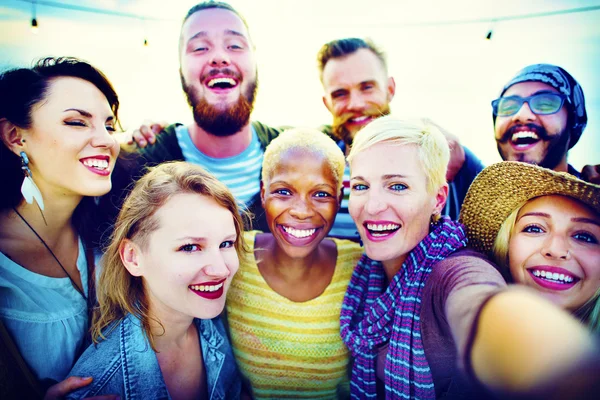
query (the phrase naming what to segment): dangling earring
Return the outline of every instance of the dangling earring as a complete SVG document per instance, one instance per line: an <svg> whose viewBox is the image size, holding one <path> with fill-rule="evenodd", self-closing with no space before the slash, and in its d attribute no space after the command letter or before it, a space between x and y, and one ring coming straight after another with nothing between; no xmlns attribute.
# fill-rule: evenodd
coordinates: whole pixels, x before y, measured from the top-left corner
<svg viewBox="0 0 600 400"><path fill-rule="evenodd" d="M432 214L430 218L430 229L433 229L440 220L441 219L441 215L439 214Z"/></svg>
<svg viewBox="0 0 600 400"><path fill-rule="evenodd" d="M20 154L22 163L22 169L25 176L23 183L21 187L21 192L25 200L28 204L32 204L35 199L41 213L44 209L44 204L41 192L35 183L32 178L31 172L28 166L29 162L28 158L25 152L23 150Z"/></svg>

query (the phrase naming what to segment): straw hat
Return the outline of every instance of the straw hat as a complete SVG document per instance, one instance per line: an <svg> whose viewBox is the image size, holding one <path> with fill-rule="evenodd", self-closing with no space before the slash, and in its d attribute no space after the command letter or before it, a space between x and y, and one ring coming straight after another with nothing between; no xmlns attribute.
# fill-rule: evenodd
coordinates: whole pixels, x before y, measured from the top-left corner
<svg viewBox="0 0 600 400"><path fill-rule="evenodd" d="M578 200L587 205L600 215L600 186L583 181L567 173L559 172L525 163L509 161L504 161L485 168L474 180L469 189L462 206L459 220L466 226L470 246L479 251L489 254L502 224L511 213L527 201L533 198L546 195L564 195Z"/></svg>

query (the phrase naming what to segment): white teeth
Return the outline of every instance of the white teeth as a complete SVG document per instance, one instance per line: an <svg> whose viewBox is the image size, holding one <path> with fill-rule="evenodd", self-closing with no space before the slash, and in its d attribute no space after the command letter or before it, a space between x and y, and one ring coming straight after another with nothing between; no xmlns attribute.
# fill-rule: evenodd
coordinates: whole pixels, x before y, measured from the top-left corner
<svg viewBox="0 0 600 400"><path fill-rule="evenodd" d="M537 277L541 277L546 279L551 280L568 283L574 282L574 278L571 276L563 274L548 272L550 271L538 270L533 270L533 275Z"/></svg>
<svg viewBox="0 0 600 400"><path fill-rule="evenodd" d="M222 287L224 283L221 283L217 285L190 285L189 287L194 290L196 291L205 292L214 292L218 290Z"/></svg>
<svg viewBox="0 0 600 400"><path fill-rule="evenodd" d="M515 141L519 139L532 138L530 139L538 140L539 136L535 133L531 131L519 131L512 135L512 141Z"/></svg>
<svg viewBox="0 0 600 400"><path fill-rule="evenodd" d="M373 231L381 231L394 230L398 229L401 225L393 224L373 224L369 223L368 225L367 223L367 229Z"/></svg>
<svg viewBox="0 0 600 400"><path fill-rule="evenodd" d="M82 162L85 166L92 167L103 170L107 169L109 164L107 160L104 159L88 158L82 161Z"/></svg>
<svg viewBox="0 0 600 400"><path fill-rule="evenodd" d="M235 80L231 78L222 77L220 78L216 78L209 80L208 85L208 86L212 88L213 87L217 84L222 83L226 83L232 86L235 86L236 84Z"/></svg>
<svg viewBox="0 0 600 400"><path fill-rule="evenodd" d="M303 238L311 236L316 232L315 228L311 229L301 230L290 227L282 226L285 232L297 238Z"/></svg>
<svg viewBox="0 0 600 400"><path fill-rule="evenodd" d="M367 116L362 116L354 118L353 117L352 122L360 122L364 121L370 117Z"/></svg>

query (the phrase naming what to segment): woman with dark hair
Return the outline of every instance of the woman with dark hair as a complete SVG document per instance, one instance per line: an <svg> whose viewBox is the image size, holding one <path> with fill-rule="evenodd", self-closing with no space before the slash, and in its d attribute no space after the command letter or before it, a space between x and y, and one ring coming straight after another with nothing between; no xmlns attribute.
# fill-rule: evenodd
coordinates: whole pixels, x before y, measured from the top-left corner
<svg viewBox="0 0 600 400"><path fill-rule="evenodd" d="M93 248L97 241L93 219L95 212L94 197L106 194L111 188L111 176L119 151L119 146L112 136L118 120L118 97L111 84L101 72L89 64L74 58L43 58L32 67L7 70L0 75L0 164L3 192L0 201L0 316L4 348L9 348L14 359L24 361L22 371L40 392L53 383L63 380L85 347L91 309L95 301Z"/></svg>

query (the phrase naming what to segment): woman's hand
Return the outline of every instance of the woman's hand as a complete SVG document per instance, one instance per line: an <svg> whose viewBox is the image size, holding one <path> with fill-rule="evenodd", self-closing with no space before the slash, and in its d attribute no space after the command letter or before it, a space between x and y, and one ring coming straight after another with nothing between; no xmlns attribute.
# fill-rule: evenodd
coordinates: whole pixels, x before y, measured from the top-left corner
<svg viewBox="0 0 600 400"><path fill-rule="evenodd" d="M80 388L88 385L92 382L93 378L91 377L76 377L72 376L50 387L44 396L44 400L61 400L70 393ZM91 398L87 398L87 400L118 400L120 396L112 395L107 395L103 396L99 396Z"/></svg>

